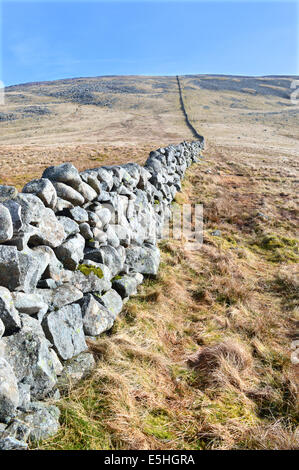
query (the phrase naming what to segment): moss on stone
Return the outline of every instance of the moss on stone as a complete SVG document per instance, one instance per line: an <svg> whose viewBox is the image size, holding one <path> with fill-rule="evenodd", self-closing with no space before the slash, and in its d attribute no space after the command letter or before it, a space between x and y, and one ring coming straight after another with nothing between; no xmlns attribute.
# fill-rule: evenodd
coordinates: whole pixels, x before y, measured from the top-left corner
<svg viewBox="0 0 299 470"><path fill-rule="evenodd" d="M77 270L78 270L84 274L86 276L88 276L92 271L98 278L102 279L104 277L103 270L99 267L94 266L90 265L83 264L79 264Z"/></svg>

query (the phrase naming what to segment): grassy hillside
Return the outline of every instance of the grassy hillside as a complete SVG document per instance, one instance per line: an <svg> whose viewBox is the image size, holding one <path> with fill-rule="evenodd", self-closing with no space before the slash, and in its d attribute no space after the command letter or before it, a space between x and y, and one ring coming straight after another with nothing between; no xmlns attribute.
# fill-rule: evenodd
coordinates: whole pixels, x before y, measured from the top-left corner
<svg viewBox="0 0 299 470"><path fill-rule="evenodd" d="M299 449L298 401L299 369L290 362L292 340L298 338L298 246L296 241L298 222L298 107L289 102L291 77L256 78L195 75L180 77L185 105L194 126L207 140L204 160L189 170L182 191L176 198L178 203L202 203L204 207L204 244L199 251L187 251L183 240L169 240L161 243L162 261L157 279L146 281L128 303L111 331L89 345L98 360L96 370L90 379L72 387L59 403L63 425L57 436L40 446L44 449ZM0 182L15 183L20 187L30 178L40 176L45 166L70 160L80 169L111 163L134 161L142 163L153 148L191 138L180 107L177 85L175 77L100 77L23 85L7 88L7 105L1 108L0 121Z"/></svg>

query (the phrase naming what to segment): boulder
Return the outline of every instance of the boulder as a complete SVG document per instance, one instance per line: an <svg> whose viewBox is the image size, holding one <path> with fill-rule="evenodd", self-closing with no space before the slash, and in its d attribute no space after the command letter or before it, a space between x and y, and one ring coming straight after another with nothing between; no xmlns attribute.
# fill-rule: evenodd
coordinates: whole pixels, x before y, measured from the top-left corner
<svg viewBox="0 0 299 470"><path fill-rule="evenodd" d="M98 297L96 295L96 299L92 294L86 294L79 302L81 307L83 322L84 333L89 336L96 336L109 329L112 327L114 320L112 316L105 306L97 301Z"/></svg>
<svg viewBox="0 0 299 470"><path fill-rule="evenodd" d="M17 202L13 200L10 200L3 203L3 205L7 208L10 213L10 215L12 220L13 228L13 234L17 233L21 228L22 230L23 223L21 215L21 206Z"/></svg>
<svg viewBox="0 0 299 470"><path fill-rule="evenodd" d="M7 422L11 417L15 416L16 409L19 403L19 395L17 381L13 369L3 357L0 357L0 421Z"/></svg>
<svg viewBox="0 0 299 470"><path fill-rule="evenodd" d="M13 235L13 224L11 216L9 211L4 205L0 204L0 243L6 242L7 241L11 239Z"/></svg>
<svg viewBox="0 0 299 470"><path fill-rule="evenodd" d="M82 181L79 174L78 170L70 163L64 163L57 166L51 166L46 169L43 173L42 177L56 182L65 183L70 186L76 189L80 185Z"/></svg>
<svg viewBox="0 0 299 470"><path fill-rule="evenodd" d="M20 330L21 326L21 321L18 313L15 308L13 300L12 295L8 289L4 287L0 286L0 318L4 324L5 330L5 335L10 335L15 333Z"/></svg>
<svg viewBox="0 0 299 470"><path fill-rule="evenodd" d="M74 235L80 232L79 226L75 221L68 217L62 216L57 216L57 218L64 229L66 237L67 238L72 235Z"/></svg>
<svg viewBox="0 0 299 470"><path fill-rule="evenodd" d="M77 189L81 194L84 198L86 202L93 201L98 195L98 194L90 185L83 181L82 181L78 187Z"/></svg>
<svg viewBox="0 0 299 470"><path fill-rule="evenodd" d="M136 294L137 290L137 281L134 276L125 275L118 279L113 280L112 285L113 289L116 290L121 297L124 298L131 296L132 294Z"/></svg>
<svg viewBox="0 0 299 470"><path fill-rule="evenodd" d="M48 305L43 301L42 297L35 293L28 293L16 292L12 294L14 302L15 307L20 313L24 313L36 317L40 322L46 313L48 309Z"/></svg>
<svg viewBox="0 0 299 470"><path fill-rule="evenodd" d="M111 282L104 277L104 272L101 265L95 266L90 266L82 264L79 267L80 271L67 271L66 278L68 283L70 283L74 287L78 289L84 293L95 292L99 292L101 293L110 289L111 287Z"/></svg>
<svg viewBox="0 0 299 470"><path fill-rule="evenodd" d="M25 426L26 431L25 437L31 441L36 442L46 439L55 434L56 434L59 428L59 423L60 411L56 406L41 402L32 402L26 409L26 410L18 414L18 422L12 423L10 433L14 432L21 437ZM23 423L22 427L19 425Z"/></svg>
<svg viewBox="0 0 299 470"><path fill-rule="evenodd" d="M72 304L63 307L56 311L50 312L44 317L42 324L45 334L53 346L58 355L61 359L66 360L86 350L87 346L85 341L83 329L83 323L80 306L76 304Z"/></svg>
<svg viewBox="0 0 299 470"><path fill-rule="evenodd" d="M82 223L81 222L80 227L79 225L81 235L85 238L83 239L89 240L93 238L93 233L88 223L86 222Z"/></svg>
<svg viewBox="0 0 299 470"><path fill-rule="evenodd" d="M18 252L16 247L6 246L0 246L0 285L6 287L10 290L14 290L19 284L18 279L19 281L20 275L20 269Z"/></svg>
<svg viewBox="0 0 299 470"><path fill-rule="evenodd" d="M78 207L78 206L66 211L66 212L68 216L79 224L84 222L88 222L89 218L88 213L86 210L81 207Z"/></svg>
<svg viewBox="0 0 299 470"><path fill-rule="evenodd" d="M106 245L108 246L101 246L100 249L91 249L84 254L84 259L88 259L106 265L110 270L113 277L122 270L123 266L123 261L120 255L114 247Z"/></svg>
<svg viewBox="0 0 299 470"><path fill-rule="evenodd" d="M41 199L45 206L54 209L57 203L57 196L56 191L53 185L50 180L45 178L37 179L31 181L25 185L22 191L24 193L29 193L34 194Z"/></svg>
<svg viewBox="0 0 299 470"><path fill-rule="evenodd" d="M20 441L10 436L6 436L2 437L1 436L0 434L0 450L27 450L28 448L28 443L27 445L24 441Z"/></svg>
<svg viewBox="0 0 299 470"><path fill-rule="evenodd" d="M156 246L148 245L142 246L131 246L126 249L126 260L125 262L131 272L138 272L145 275L154 276L157 274L159 266L160 260L160 254L159 250Z"/></svg>

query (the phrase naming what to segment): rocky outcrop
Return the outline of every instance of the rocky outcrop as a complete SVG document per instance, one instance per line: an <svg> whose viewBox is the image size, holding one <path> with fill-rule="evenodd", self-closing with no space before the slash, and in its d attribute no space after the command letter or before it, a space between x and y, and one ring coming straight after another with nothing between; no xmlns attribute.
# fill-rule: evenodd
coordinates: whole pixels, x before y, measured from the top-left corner
<svg viewBox="0 0 299 470"><path fill-rule="evenodd" d="M86 337L95 337L110 329L128 298L135 293L144 276L156 276L159 267L160 255L157 243L162 234L164 221L170 216L170 206L177 191L181 190L181 182L187 168L197 159L204 144L201 138L199 141L161 148L150 153L144 167L131 163L119 166L105 166L80 172L71 164L67 163L46 169L41 178L27 183L20 194L11 186L0 186L0 449L27 449L27 440L38 441L56 433L59 425L59 411L53 404L47 404L47 399L59 397L59 391L71 381L82 379L94 366L93 356L87 351Z"/></svg>

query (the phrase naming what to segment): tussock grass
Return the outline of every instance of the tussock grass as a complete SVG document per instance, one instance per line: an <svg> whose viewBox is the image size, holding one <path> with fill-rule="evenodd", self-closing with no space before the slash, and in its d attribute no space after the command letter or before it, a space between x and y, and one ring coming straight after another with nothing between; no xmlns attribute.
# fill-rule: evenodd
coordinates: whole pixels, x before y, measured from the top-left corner
<svg viewBox="0 0 299 470"><path fill-rule="evenodd" d="M176 202L200 202L204 203L205 231L204 244L199 251L188 251L182 241L172 239L161 242L162 263L157 279L149 279L140 287L137 295L131 298L110 332L88 343L97 360L96 368L91 377L69 390L58 404L62 411L62 427L56 436L40 445L42 449L299 449L298 427L297 372L290 362L290 343L296 317L296 303L298 288L295 260L271 261L266 250L257 247L253 241L260 240L271 222L256 218L262 184L255 181L254 192L246 179L236 186L230 183L236 177L234 167L227 163L233 156L214 149L211 160L194 167L189 171L182 195ZM277 189L273 186L263 197L267 199L267 208L278 216L273 195ZM279 233L281 237L293 238L293 220L289 219ZM236 155L237 172L244 164L249 178L258 171L249 168ZM204 173L205 168L213 168L217 165L221 174ZM211 235L216 228L221 235Z"/></svg>

